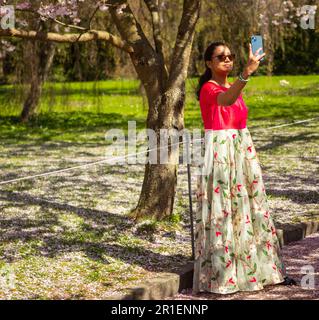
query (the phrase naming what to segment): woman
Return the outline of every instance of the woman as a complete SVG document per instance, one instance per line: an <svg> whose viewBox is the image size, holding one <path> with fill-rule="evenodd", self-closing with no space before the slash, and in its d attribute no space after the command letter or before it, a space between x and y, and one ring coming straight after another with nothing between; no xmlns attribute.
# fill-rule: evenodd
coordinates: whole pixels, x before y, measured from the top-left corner
<svg viewBox="0 0 319 320"><path fill-rule="evenodd" d="M206 50L204 55L206 70L199 80L197 95L200 103L201 113L205 129L205 150L204 163L199 166L200 171L197 182L197 201L195 239L195 253L193 287L193 293L202 292L208 292L224 294L240 291L253 291L263 289L265 285L276 284L295 284L294 280L286 276L286 271L281 257L280 246L273 221L269 211L260 165L250 133L246 126L248 110L241 93L250 77L257 69L261 59L266 53L259 55L259 49L254 56L249 44L249 59L243 71L233 83L228 82L227 77L233 67L234 56L224 42L212 42Z"/></svg>

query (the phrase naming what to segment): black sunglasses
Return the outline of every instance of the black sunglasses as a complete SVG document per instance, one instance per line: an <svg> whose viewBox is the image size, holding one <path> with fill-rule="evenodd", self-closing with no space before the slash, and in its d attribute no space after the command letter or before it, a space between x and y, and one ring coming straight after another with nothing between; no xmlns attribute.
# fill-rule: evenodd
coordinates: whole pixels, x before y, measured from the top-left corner
<svg viewBox="0 0 319 320"><path fill-rule="evenodd" d="M225 62L227 56L231 62L232 61L235 59L235 54L233 53L234 54L226 55L223 54L212 57L212 59L215 58L219 58L217 59L221 62Z"/></svg>

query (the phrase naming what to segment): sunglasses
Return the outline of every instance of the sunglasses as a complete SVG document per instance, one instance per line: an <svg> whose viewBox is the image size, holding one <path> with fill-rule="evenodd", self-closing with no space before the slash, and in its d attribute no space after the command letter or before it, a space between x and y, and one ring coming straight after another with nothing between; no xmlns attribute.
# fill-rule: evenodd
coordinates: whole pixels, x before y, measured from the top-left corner
<svg viewBox="0 0 319 320"><path fill-rule="evenodd" d="M233 53L234 54L226 55L223 54L212 57L212 59L215 58L219 58L217 59L221 62L225 62L227 56L231 62L232 61L235 59L235 54Z"/></svg>

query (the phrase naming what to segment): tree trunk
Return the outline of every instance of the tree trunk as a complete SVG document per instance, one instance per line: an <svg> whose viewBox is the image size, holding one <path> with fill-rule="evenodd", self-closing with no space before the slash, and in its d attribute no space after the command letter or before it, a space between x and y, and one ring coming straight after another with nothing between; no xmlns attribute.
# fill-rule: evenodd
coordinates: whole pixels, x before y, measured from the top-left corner
<svg viewBox="0 0 319 320"><path fill-rule="evenodd" d="M149 110L148 108L147 128L155 130L157 137L157 146L149 146L148 150L161 147L160 142L160 129L166 129L170 134L169 130L175 129L175 133L179 133L179 131L184 129L185 80L186 81L195 29L195 26L199 16L200 8L200 2L195 0L191 1L184 1L184 9L168 71L165 65L163 56L158 48L160 48L160 39L156 38L157 50L155 54L148 44L147 39L141 34L141 39L142 47L138 42L138 46L134 48L135 52L130 54L134 66L143 84L148 100ZM178 155L179 148L168 147L166 163L160 164L160 149L157 150L157 160L156 164L150 163L146 163L143 184L139 200L137 206L128 213L132 217L136 220L146 217L151 217L157 220L162 220L172 216L177 183ZM167 145L178 142L180 139L175 142L168 133ZM120 33L125 34L125 30L119 29ZM115 21L117 24L117 16L113 15ZM140 27L137 23L137 31Z"/></svg>
<svg viewBox="0 0 319 320"><path fill-rule="evenodd" d="M168 135L167 140L168 147L167 150L167 163L160 164L160 148L157 152L157 160L156 164L152 163L146 163L143 183L139 200L136 207L129 212L129 216L133 217L136 220L146 217L151 217L157 220L161 220L170 217L173 212L177 181L177 176L179 153L179 148L169 147L169 145L179 142L181 138L172 139L173 135ZM185 90L185 83L183 83L180 88L173 88L166 91L161 97L160 103L153 103L149 110L147 121L147 128L152 129L156 132L157 138L157 145L148 145L148 150L161 147L160 142L160 129L174 130L178 134L180 130L184 129L184 116Z"/></svg>
<svg viewBox="0 0 319 320"><path fill-rule="evenodd" d="M83 80L82 71L81 69L85 66L81 65L81 53L80 48L78 43L74 43L72 53L73 51L74 67L74 75L77 81L81 81Z"/></svg>
<svg viewBox="0 0 319 320"><path fill-rule="evenodd" d="M174 200L177 182L177 166L168 164L146 164L143 184L139 201L136 208L129 213L135 218L144 217L152 217L158 220L168 217L172 214L174 204Z"/></svg>
<svg viewBox="0 0 319 320"><path fill-rule="evenodd" d="M20 117L20 121L23 122L27 122L32 115L34 114L39 103L40 98L42 90L42 83L38 76L36 75L32 75L31 80L31 84L29 92L27 97L24 103L23 109Z"/></svg>
<svg viewBox="0 0 319 320"><path fill-rule="evenodd" d="M3 57L0 57L0 84L5 83L5 79L3 69Z"/></svg>
<svg viewBox="0 0 319 320"><path fill-rule="evenodd" d="M20 119L21 122L27 122L31 116L35 114L41 96L43 83L44 83L47 77L52 64L55 52L56 44L51 42L49 43L44 43L36 41L28 43L30 49L29 53L30 79L30 89L24 104Z"/></svg>

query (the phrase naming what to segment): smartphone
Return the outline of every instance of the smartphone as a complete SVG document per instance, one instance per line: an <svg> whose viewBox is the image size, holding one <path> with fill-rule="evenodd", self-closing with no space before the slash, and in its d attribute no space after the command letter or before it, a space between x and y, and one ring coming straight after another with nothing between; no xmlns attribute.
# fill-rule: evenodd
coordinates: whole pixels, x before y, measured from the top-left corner
<svg viewBox="0 0 319 320"><path fill-rule="evenodd" d="M251 41L252 51L254 55L256 55L256 51L260 48L262 48L259 52L258 54L262 54L264 53L263 48L263 43L262 36L258 35L252 35L251 37ZM262 61L266 58L264 57L259 60Z"/></svg>

